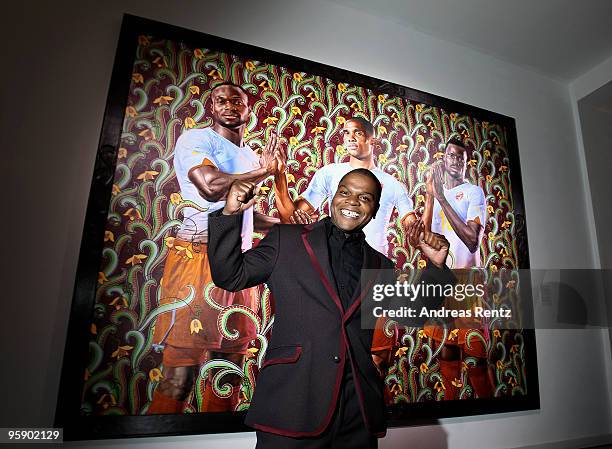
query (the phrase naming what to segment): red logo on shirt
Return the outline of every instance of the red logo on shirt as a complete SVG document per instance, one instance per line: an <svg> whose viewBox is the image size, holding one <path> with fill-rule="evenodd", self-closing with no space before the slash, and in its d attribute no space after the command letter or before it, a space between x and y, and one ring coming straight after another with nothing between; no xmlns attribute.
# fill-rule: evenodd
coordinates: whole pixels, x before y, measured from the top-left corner
<svg viewBox="0 0 612 449"><path fill-rule="evenodd" d="M458 192L460 193L457 193L455 197L457 201L458 200L462 200L464 195L463 192Z"/></svg>

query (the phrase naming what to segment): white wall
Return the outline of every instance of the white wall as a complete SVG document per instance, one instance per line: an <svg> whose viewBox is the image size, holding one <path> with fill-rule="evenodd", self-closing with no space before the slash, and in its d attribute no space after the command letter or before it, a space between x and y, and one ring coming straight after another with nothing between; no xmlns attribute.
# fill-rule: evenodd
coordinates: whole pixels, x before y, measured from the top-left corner
<svg viewBox="0 0 612 449"><path fill-rule="evenodd" d="M52 425L67 320L88 192L122 14L127 12L348 69L471 104L516 118L525 194L531 261L534 268L571 268L596 266L585 190L580 173L574 122L567 86L461 46L454 45L334 3L265 1L232 4L195 1L174 2L153 0L93 2L73 0L55 3L22 1L9 7L2 33L6 34L3 59L19 69L2 73L2 148L8 156L10 218L3 219L5 266L4 314L11 319L2 326L2 385L6 385L0 427ZM531 412L443 420L442 425L413 429L392 429L380 449L401 447L502 448L612 433L606 372L609 359L604 356L602 331L541 332L537 340L542 410ZM131 441L129 446L161 448L253 448L254 434L240 434L228 438L218 435ZM95 445L115 448L128 443L111 441Z"/></svg>

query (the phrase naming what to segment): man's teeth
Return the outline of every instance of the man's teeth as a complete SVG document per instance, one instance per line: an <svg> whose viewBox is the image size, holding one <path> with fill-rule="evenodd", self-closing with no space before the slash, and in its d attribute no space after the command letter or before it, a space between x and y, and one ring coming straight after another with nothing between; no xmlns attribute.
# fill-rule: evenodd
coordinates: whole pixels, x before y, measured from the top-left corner
<svg viewBox="0 0 612 449"><path fill-rule="evenodd" d="M359 216L360 215L356 212L344 209L341 209L341 214L349 218L358 218Z"/></svg>

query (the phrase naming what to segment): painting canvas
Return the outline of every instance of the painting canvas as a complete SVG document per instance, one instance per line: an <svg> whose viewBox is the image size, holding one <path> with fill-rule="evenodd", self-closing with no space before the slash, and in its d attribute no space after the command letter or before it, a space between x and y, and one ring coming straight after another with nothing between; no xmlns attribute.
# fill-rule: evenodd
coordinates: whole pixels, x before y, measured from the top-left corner
<svg viewBox="0 0 612 449"><path fill-rule="evenodd" d="M492 272L529 267L518 149L513 118L352 72L137 17L125 16L115 61L85 223L56 418L68 439L249 431L242 422L256 388L258 372L264 368L268 339L274 323L274 299L264 284L233 296L215 287L206 268L206 215L223 205L223 190L202 190L193 178L193 170L205 166L232 174L258 171L259 193L254 209L254 225L242 238L253 246L265 235L266 217L285 220L280 199L296 204L303 200L310 206L311 220L327 217L334 170L347 170L356 160L349 125L371 138L370 154L363 156L390 193L375 244L395 263L398 272L409 273L426 266L426 260L408 242L403 219L409 212L422 217L430 200L432 229L451 239L451 268L481 267ZM444 417L538 408L534 330L499 330L490 322L469 330L446 328L441 338L435 329L402 327L390 322L380 335L391 347L385 373L385 397L390 425L403 426ZM428 187L428 175L435 168L460 171L463 183L453 191L451 206L439 204ZM273 138L288 152L283 172L284 190L279 190L277 174L261 169L264 152ZM477 238L468 252L463 247L448 207L477 227ZM217 131L219 121L239 120L246 107L238 147ZM160 391L175 402L161 404ZM455 355L442 359L442 352Z"/></svg>

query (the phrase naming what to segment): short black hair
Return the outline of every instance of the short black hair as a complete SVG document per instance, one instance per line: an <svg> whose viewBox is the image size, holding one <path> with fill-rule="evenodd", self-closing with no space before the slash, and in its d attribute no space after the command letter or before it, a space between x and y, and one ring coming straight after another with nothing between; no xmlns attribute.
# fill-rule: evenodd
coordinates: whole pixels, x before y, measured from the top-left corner
<svg viewBox="0 0 612 449"><path fill-rule="evenodd" d="M447 140L445 147L445 151L449 145L453 145L461 148L465 151L466 157L468 160L470 157L470 151L466 144L465 144L464 140L458 137L452 137Z"/></svg>
<svg viewBox="0 0 612 449"><path fill-rule="evenodd" d="M241 85L234 83L230 81L224 81L212 87L210 90L211 97L212 97L212 93L218 88L225 86L229 86L237 88L243 92L247 97L247 100L250 100L250 95Z"/></svg>
<svg viewBox="0 0 612 449"><path fill-rule="evenodd" d="M372 137L374 134L374 128L371 122L364 118L360 116L354 116L350 118L345 121L354 121L360 124L363 128L365 132L367 137Z"/></svg>
<svg viewBox="0 0 612 449"><path fill-rule="evenodd" d="M339 184L340 185L344 179L348 176L353 174L357 174L365 176L373 180L375 186L376 204L375 209L373 215L373 219L378 211L380 205L380 201L382 194L382 184L376 176L371 170L364 168L358 168L352 170L347 173L340 179Z"/></svg>

